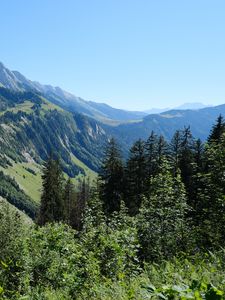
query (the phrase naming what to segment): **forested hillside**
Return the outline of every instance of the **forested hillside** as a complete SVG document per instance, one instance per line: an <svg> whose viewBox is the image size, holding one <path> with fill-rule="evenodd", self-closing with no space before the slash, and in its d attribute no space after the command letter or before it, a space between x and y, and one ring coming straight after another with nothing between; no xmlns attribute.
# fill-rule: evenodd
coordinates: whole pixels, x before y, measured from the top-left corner
<svg viewBox="0 0 225 300"><path fill-rule="evenodd" d="M22 189L21 193L26 193L25 197L30 200L31 204L33 201L40 202L40 196L41 180L40 175L43 162L47 159L51 152L61 160L62 169L66 175L72 178L83 176L88 176L93 179L100 165L100 159L103 153L103 146L108 137L99 123L80 114L76 113L70 113L51 103L40 95L32 92L15 92L0 87L0 167L3 173L15 179ZM30 215L34 215L34 206L28 203L27 199L24 204L23 197L18 195L18 199L14 201L13 191L13 187L6 193L2 190L0 195L5 197L9 201L25 211Z"/></svg>
<svg viewBox="0 0 225 300"><path fill-rule="evenodd" d="M62 163L51 154L48 158L43 168L41 201L34 225L24 223L17 212L12 212L5 203L1 205L0 246L1 259L0 272L0 294L3 299L113 299L197 299L225 299L224 269L225 265L224 245L225 211L224 205L225 191L224 173L225 169L225 123L223 117L219 116L208 137L207 142L203 144L199 139L194 139L189 127L175 132L170 142L152 132L146 140L137 140L130 149L128 158L124 159L116 141L111 139L104 150L104 154L97 181L94 186L84 179L76 189L70 179L64 180Z"/></svg>
<svg viewBox="0 0 225 300"><path fill-rule="evenodd" d="M0 298L5 299L113 299L138 299L225 299L224 275L225 181L225 123L221 113L225 113L223 105L194 111L171 111L119 125L117 121L107 125L97 121L99 115L86 116L79 105L70 106L63 97L72 97L61 90L43 86L29 81L19 73L7 71L4 83L11 89L0 87L0 270ZM103 111L115 121L117 115L126 120L128 115L122 111L113 109L105 105L89 102L88 106ZM82 99L76 99L79 103L83 105Z"/></svg>
<svg viewBox="0 0 225 300"><path fill-rule="evenodd" d="M115 135L118 135L118 139L122 139L124 143L131 146L134 141L140 138L147 139L149 135L149 132L153 131L159 135L163 135L167 141L171 139L175 131L190 126L192 132L195 137L205 141L213 124L215 120L219 114L225 115L225 105L221 105L213 107L209 107L197 110L172 110L158 114L154 114L144 117L142 121L130 124L122 124L117 127L114 132Z"/></svg>

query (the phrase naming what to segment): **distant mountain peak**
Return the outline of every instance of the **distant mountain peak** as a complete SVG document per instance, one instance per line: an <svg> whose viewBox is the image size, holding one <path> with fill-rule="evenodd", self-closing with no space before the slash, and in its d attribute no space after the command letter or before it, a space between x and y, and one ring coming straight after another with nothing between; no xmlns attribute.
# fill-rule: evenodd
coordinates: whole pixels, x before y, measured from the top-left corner
<svg viewBox="0 0 225 300"><path fill-rule="evenodd" d="M208 107L210 107L213 105L207 105L200 102L187 102L183 104L174 108L174 109L181 110L191 109L192 110L196 110Z"/></svg>

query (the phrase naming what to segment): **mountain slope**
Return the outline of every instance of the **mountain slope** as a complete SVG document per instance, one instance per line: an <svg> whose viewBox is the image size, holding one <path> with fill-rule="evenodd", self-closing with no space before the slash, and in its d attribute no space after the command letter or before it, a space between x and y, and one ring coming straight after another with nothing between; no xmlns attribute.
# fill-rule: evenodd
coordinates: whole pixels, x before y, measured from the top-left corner
<svg viewBox="0 0 225 300"><path fill-rule="evenodd" d="M4 174L16 179L16 181L30 199L30 206L33 201L38 202L40 197L40 189L41 181L40 174L42 165L51 152L56 154L60 158L63 169L66 174L73 178L87 175L90 176L95 174L99 167L101 158L103 154L103 145L110 136L101 125L101 124L92 119L77 113L70 113L51 103L43 97L32 92L16 92L0 87L0 169ZM2 196L18 207L22 207L30 216L35 211L29 212L29 206L12 202L12 197L7 197L2 191Z"/></svg>
<svg viewBox="0 0 225 300"><path fill-rule="evenodd" d="M37 82L32 81L28 79L23 75L17 71L11 71L5 67L1 62L0 65L0 86L19 92L31 90L30 91L40 92L44 97L53 103L58 105L67 110L74 112L82 113L88 116L96 119L106 123L112 123L112 121L119 121L138 120L142 118L148 114L142 112L135 112L122 110L113 108L107 105L90 101L86 101L67 92L58 87L53 87L50 85L43 85Z"/></svg>
<svg viewBox="0 0 225 300"><path fill-rule="evenodd" d="M125 145L130 145L136 140L140 138L147 139L150 134L152 130L156 133L164 136L168 140L170 140L176 130L182 129L186 126L190 126L194 137L202 139L203 141L206 140L212 126L215 122L216 118L221 114L225 117L225 105L221 105L213 107L209 107L198 110L173 110L165 112L158 114L150 115L144 118L143 121L131 124L122 124L116 127L113 132L116 136L122 140Z"/></svg>

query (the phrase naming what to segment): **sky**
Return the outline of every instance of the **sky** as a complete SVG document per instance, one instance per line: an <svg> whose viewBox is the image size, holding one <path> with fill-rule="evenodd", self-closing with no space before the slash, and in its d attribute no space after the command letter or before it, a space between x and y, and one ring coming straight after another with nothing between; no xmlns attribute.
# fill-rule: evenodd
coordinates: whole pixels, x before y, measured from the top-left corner
<svg viewBox="0 0 225 300"><path fill-rule="evenodd" d="M10 70L17 70L30 79L60 87L84 99L99 102L103 102L115 107L132 110L144 110L154 108L173 107L186 102L201 102L214 105L225 103L225 0L68 0L0 0L0 59Z"/></svg>

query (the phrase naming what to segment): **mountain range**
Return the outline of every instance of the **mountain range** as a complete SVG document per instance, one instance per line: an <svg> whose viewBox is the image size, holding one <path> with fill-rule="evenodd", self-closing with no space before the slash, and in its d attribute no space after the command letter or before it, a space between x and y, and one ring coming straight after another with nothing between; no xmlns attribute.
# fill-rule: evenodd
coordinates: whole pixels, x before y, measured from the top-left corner
<svg viewBox="0 0 225 300"><path fill-rule="evenodd" d="M124 122L130 120L139 120L148 114L144 112L137 112L129 111L113 108L106 104L102 103L98 103L91 101L87 101L79 97L75 96L70 93L63 90L59 87L54 87L50 85L43 85L38 82L29 80L23 75L17 71L11 71L5 67L1 62L0 65L0 85L6 88L11 89L17 92L28 91L34 91L40 93L53 103L63 108L72 112L79 112L93 118L98 120L104 123L108 123L112 124L113 121Z"/></svg>
<svg viewBox="0 0 225 300"><path fill-rule="evenodd" d="M40 198L41 188L41 170L44 162L51 152L56 152L61 161L64 173L77 183L84 176L94 179L99 169L104 152L104 146L110 137L115 137L121 146L123 154L127 157L129 148L138 138L147 139L152 130L158 134L162 134L168 141L176 131L190 125L193 135L197 138L206 139L212 126L219 114L225 115L225 105L200 108L194 110L188 109L181 110L175 109L160 113L147 115L141 112L134 112L116 109L107 105L84 100L69 93L58 87L54 87L29 80L17 71L11 71L0 63L0 186L0 195L12 204L32 217L35 213Z"/></svg>
<svg viewBox="0 0 225 300"><path fill-rule="evenodd" d="M147 110L145 110L145 113L150 114L157 114L165 112L171 110L186 110L190 109L193 110L197 110L208 107L212 107L214 105L206 105L200 102L188 102L173 108L154 108Z"/></svg>

